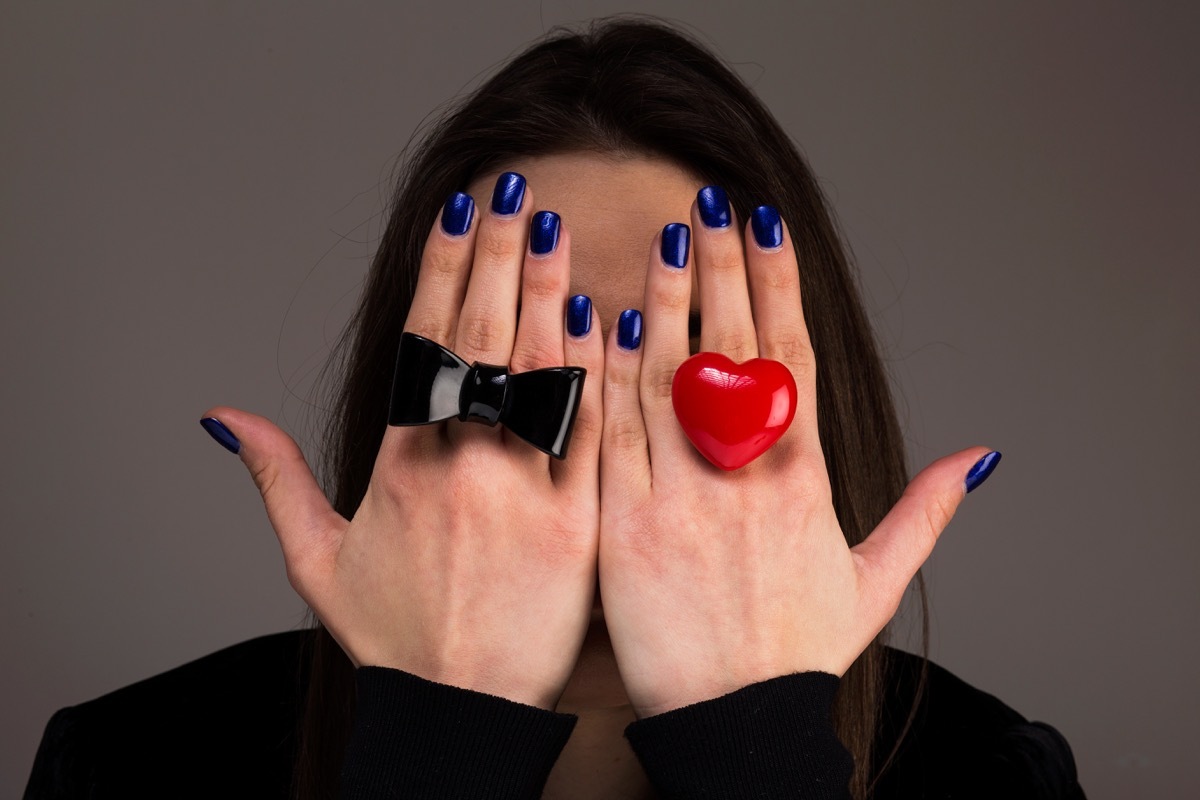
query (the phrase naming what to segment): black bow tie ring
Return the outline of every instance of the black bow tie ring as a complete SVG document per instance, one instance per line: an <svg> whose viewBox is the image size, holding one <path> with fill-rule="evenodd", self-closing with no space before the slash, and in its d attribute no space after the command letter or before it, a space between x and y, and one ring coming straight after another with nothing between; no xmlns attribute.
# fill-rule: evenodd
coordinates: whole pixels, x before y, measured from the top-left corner
<svg viewBox="0 0 1200 800"><path fill-rule="evenodd" d="M460 420L478 422L492 426L501 423L516 435L540 450L559 459L564 459L581 398L586 370L580 367L553 367L511 374L505 366L476 362L470 365L448 349L431 340L410 332L402 332L389 404L388 425L423 425L455 417Z"/></svg>

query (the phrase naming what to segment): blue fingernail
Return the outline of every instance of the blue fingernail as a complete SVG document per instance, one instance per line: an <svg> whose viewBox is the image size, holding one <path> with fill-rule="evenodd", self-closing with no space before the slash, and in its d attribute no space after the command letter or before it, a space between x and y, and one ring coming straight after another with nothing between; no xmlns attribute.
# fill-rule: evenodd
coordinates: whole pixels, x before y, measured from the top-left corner
<svg viewBox="0 0 1200 800"><path fill-rule="evenodd" d="M756 208L752 213L752 226L757 244L764 249L773 249L781 246L783 241L783 233L779 212L770 205L764 205Z"/></svg>
<svg viewBox="0 0 1200 800"><path fill-rule="evenodd" d="M965 479L966 492L969 493L984 482L990 475L1001 460L1001 453L997 451L992 451L981 458L969 471Z"/></svg>
<svg viewBox="0 0 1200 800"><path fill-rule="evenodd" d="M500 175L496 183L492 197L492 211L499 215L511 215L517 213L522 205L526 182L523 176L514 172L507 172Z"/></svg>
<svg viewBox="0 0 1200 800"><path fill-rule="evenodd" d="M671 267L682 268L687 265L690 235L690 229L686 224L678 223L669 223L663 228L661 240L661 257L664 263Z"/></svg>
<svg viewBox="0 0 1200 800"><path fill-rule="evenodd" d="M241 446L240 442L234 434L222 423L217 418L201 418L200 423L205 430L220 444L234 454L238 454L240 450Z"/></svg>
<svg viewBox="0 0 1200 800"><path fill-rule="evenodd" d="M731 214L729 202L725 191L717 186L708 186L701 189L698 193L698 207L702 221L708 228L725 228L731 224Z"/></svg>
<svg viewBox="0 0 1200 800"><path fill-rule="evenodd" d="M569 299L567 313L567 328L570 335L577 337L582 337L590 331L591 317L591 302L589 297L585 295L575 295Z"/></svg>
<svg viewBox="0 0 1200 800"><path fill-rule="evenodd" d="M621 313L618 323L618 344L622 349L633 350L637 349L640 343L642 332L642 315L637 309L627 309Z"/></svg>
<svg viewBox="0 0 1200 800"><path fill-rule="evenodd" d="M533 217L531 222L530 245L531 252L538 255L548 254L555 250L559 239L560 223L560 216L551 211L539 211Z"/></svg>
<svg viewBox="0 0 1200 800"><path fill-rule="evenodd" d="M469 230L474 211L474 201L470 195L460 192L455 192L446 201L443 208L441 223L444 232L453 236L461 236Z"/></svg>

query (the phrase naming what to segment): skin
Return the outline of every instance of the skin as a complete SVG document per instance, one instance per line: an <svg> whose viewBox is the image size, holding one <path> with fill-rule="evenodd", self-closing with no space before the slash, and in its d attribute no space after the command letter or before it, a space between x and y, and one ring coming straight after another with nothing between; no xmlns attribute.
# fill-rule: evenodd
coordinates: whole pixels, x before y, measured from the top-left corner
<svg viewBox="0 0 1200 800"><path fill-rule="evenodd" d="M626 725L778 676L807 670L842 675L893 615L908 584L965 495L964 475L989 449L975 446L938 460L921 472L865 542L849 549L837 520L816 427L815 366L800 303L799 269L786 225L782 248L761 249L742 219L723 229L705 229L694 201L703 181L665 159L572 153L514 161L470 184L477 211L467 235L449 237L436 222L426 243L416 295L404 328L444 344L468 362L507 363L514 372L568 363L589 370L567 459L551 459L499 428L457 423L387 428L364 501L349 522L332 510L293 440L264 418L224 406L209 410L242 440L241 457L260 490L293 584L356 666L375 665L581 717L551 774L543 797L654 797L648 782L622 734ZM691 447L674 416L668 387L677 365L698 350L722 352L737 363L761 356L784 363L797 382L798 402L793 424L768 452L735 472L719 471ZM516 215L501 218L490 211L491 190L501 171L519 171L528 181L524 205ZM528 249L528 223L537 209L553 210L563 218L559 245L551 255L535 256ZM667 268L659 257L660 231L669 222L687 222L694 236L685 269ZM593 330L578 339L564 333L564 307L573 293L593 298ZM644 311L643 346L627 351L616 344L615 320L628 307ZM688 315L698 310L705 320L699 340L688 340Z"/></svg>
<svg viewBox="0 0 1200 800"><path fill-rule="evenodd" d="M651 158L572 153L523 160L477 178L466 191L475 199L477 207L486 208L496 179L504 171L518 171L537 192L537 208L556 211L570 232L570 295L589 295L601 324L600 338L607 342L621 310L643 307L649 246L668 222L689 221L690 208L704 182L669 161ZM555 710L578 715L580 719L548 778L543 798L653 798L655 793L623 735L624 728L637 718L621 679L604 619L602 601L598 593L580 656ZM696 273L692 271L689 310L699 312L700 303ZM690 352L699 352L699 338L691 340Z"/></svg>

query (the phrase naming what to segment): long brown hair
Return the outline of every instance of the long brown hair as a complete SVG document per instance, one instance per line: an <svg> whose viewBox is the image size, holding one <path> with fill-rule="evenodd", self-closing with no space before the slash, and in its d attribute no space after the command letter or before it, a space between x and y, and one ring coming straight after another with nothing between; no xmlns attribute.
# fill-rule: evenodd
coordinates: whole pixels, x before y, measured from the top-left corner
<svg viewBox="0 0 1200 800"><path fill-rule="evenodd" d="M338 384L318 472L337 512L352 519L366 491L385 429L390 376L400 335L413 298L424 241L443 200L478 175L518 158L571 151L589 151L666 156L708 182L723 187L741 220L760 203L772 203L787 222L799 257L804 311L816 357L819 430L838 517L850 545L862 541L900 497L907 482L903 443L888 384L834 218L804 158L764 105L731 69L691 36L651 17L623 15L595 21L581 32L561 27L551 30L432 124L401 164L387 224L359 305L326 366ZM334 797L354 706L353 666L316 618L303 657L310 675L302 713L294 788L302 798ZM891 759L872 752L883 689L883 637L871 644L843 677L834 711L837 734L855 758L854 796L865 799L875 778ZM924 583L917 577L923 611Z"/></svg>

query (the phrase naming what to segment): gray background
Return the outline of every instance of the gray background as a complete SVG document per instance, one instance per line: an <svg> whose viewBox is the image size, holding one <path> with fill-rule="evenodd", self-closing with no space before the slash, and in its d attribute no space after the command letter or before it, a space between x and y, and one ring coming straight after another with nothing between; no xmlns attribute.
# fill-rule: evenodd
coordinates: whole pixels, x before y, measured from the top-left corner
<svg viewBox="0 0 1200 800"><path fill-rule="evenodd" d="M841 7L794 3L720 8L659 1L636 8L688 22L749 80L810 158L844 225L898 393L914 469L969 444L990 444L1006 454L997 474L965 503L930 562L935 660L1029 716L1057 725L1072 743L1091 798L1194 797L1200 793L1196 622L1200 593L1195 515L1198 376L1197 276L1199 19L1194 3ZM50 713L252 636L297 626L304 608L286 581L279 549L248 473L198 427L200 413L219 402L273 417L310 452L323 419L316 375L355 300L377 240L392 161L422 118L551 25L631 8L613 2L527 2L313 7L233 4L5 5L0 12L0 215L3 495L0 613L4 636L0 795L21 788Z"/></svg>

